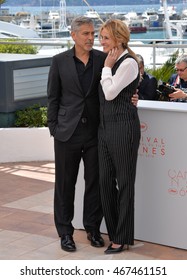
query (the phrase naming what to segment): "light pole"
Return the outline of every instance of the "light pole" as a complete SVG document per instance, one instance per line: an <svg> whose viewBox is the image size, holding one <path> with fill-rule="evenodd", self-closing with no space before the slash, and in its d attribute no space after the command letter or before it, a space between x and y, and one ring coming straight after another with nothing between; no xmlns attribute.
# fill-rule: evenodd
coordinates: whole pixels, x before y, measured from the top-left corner
<svg viewBox="0 0 187 280"><path fill-rule="evenodd" d="M64 0L60 0L60 21L59 30L62 30L67 28L66 17L66 1Z"/></svg>
<svg viewBox="0 0 187 280"><path fill-rule="evenodd" d="M40 0L40 18L41 32L41 37L43 37L43 30L42 26L43 22L42 24L43 20L42 7L42 0Z"/></svg>
<svg viewBox="0 0 187 280"><path fill-rule="evenodd" d="M166 31L167 33L168 39L172 39L172 34L171 27L169 21L168 9L167 4L167 0L162 0L163 7L165 16L166 27Z"/></svg>

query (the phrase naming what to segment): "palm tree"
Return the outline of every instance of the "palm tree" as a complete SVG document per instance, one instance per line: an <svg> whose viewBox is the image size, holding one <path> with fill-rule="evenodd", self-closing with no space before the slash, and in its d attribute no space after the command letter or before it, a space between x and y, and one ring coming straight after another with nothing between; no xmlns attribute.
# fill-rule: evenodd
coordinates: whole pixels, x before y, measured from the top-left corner
<svg viewBox="0 0 187 280"><path fill-rule="evenodd" d="M0 0L0 8L1 10L1 5L5 3L7 1L5 0Z"/></svg>

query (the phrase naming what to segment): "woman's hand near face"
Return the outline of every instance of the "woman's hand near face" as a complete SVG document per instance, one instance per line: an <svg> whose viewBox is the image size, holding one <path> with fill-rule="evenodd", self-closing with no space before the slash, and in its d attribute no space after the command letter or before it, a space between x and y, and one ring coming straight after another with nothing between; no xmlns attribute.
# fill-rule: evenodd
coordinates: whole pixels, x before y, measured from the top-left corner
<svg viewBox="0 0 187 280"><path fill-rule="evenodd" d="M119 56L119 51L117 47L116 47L112 49L111 49L108 54L105 60L104 66L107 67L108 67L112 68L114 65Z"/></svg>

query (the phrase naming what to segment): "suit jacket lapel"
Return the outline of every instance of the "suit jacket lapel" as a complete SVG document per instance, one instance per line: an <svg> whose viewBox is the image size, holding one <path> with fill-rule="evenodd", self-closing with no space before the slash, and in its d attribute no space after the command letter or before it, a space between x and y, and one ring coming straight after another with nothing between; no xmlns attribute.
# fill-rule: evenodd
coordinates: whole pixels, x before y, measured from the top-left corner
<svg viewBox="0 0 187 280"><path fill-rule="evenodd" d="M67 72L68 70L71 76L72 74L72 79L74 80L76 87L77 85L76 93L82 96L83 94L83 93L79 80L75 64L74 59L74 48L73 48L68 52L67 56L68 60L67 61ZM98 57L99 55L99 54L94 52L94 49L93 51L93 69L92 80L90 84L89 90L87 92L86 96L90 93L96 80L101 77L101 64L98 62L100 61Z"/></svg>

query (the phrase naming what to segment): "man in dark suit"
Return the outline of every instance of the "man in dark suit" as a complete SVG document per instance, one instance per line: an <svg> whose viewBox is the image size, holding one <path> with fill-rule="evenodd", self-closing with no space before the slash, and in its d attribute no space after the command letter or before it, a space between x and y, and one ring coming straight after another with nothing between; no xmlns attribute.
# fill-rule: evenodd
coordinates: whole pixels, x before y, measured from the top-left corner
<svg viewBox="0 0 187 280"><path fill-rule="evenodd" d="M91 19L84 17L79 17L73 20L71 27L71 35L75 44L73 48L57 55L53 57L48 79L48 124L50 133L54 138L55 162L55 184L54 207L54 216L56 228L61 240L61 248L66 251L76 251L76 246L73 237L74 229L72 222L74 214L74 206L75 186L81 159L83 159L84 165L85 190L84 195L83 224L87 234L87 239L91 242L91 246L100 247L104 246L104 242L99 230L103 215L101 206L99 190L98 153L98 142L97 135L99 120L99 110L98 87L100 81L101 71L105 58L105 54L100 51L92 49L94 42L94 27Z"/></svg>
<svg viewBox="0 0 187 280"><path fill-rule="evenodd" d="M141 80L139 85L138 90L139 99L148 100L156 100L157 98L157 79L153 76L144 71L144 61L143 57L139 54L135 55L137 56L138 60L141 77Z"/></svg>

